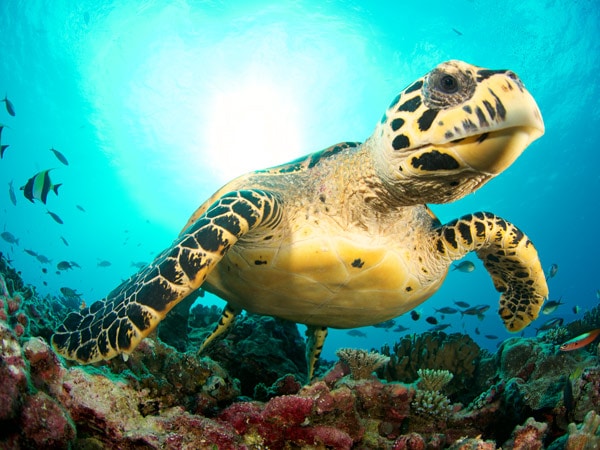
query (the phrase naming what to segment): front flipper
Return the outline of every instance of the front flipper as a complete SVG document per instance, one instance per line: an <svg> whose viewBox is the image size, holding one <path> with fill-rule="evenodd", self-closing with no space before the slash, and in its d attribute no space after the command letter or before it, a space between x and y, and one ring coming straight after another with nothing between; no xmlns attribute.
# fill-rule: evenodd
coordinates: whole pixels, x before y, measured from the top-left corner
<svg viewBox="0 0 600 450"><path fill-rule="evenodd" d="M536 249L526 235L514 225L491 213L480 212L462 217L436 229L438 235L435 243L437 251L453 260L461 259L468 252L475 251L492 277L496 290L501 293L499 313L507 329L512 332L521 330L538 317L541 306L548 295L548 289L543 271Z"/></svg>
<svg viewBox="0 0 600 450"><path fill-rule="evenodd" d="M173 307L201 285L230 248L245 234L260 227L275 227L281 219L281 207L273 194L257 190L246 190L225 194L214 203L191 225L181 234L171 247L162 252L153 262L109 294L106 299L94 303L88 308L69 314L52 338L52 344L59 354L84 364L112 358L122 353L129 354L151 332Z"/></svg>

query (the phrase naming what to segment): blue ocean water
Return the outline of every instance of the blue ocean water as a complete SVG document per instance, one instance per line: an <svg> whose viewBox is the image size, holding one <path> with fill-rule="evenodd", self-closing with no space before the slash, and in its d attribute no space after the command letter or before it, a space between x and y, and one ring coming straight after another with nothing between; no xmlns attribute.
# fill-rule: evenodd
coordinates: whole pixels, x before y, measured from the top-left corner
<svg viewBox="0 0 600 450"><path fill-rule="evenodd" d="M171 243L196 207L225 182L245 172L284 162L341 141L365 141L395 93L445 59L460 59L488 68L509 68L517 72L537 101L545 118L546 132L507 171L467 198L449 205L432 205L442 223L472 211L489 210L520 226L534 242L546 268L557 263L559 272L549 282L551 297L566 302L552 315L572 321L599 302L600 274L598 227L600 196L599 40L600 10L595 1L526 1L500 7L496 1L429 1L425 9L416 2L304 1L287 2L139 1L3 1L0 5L0 28L3 42L0 63L0 92L13 103L16 115L11 117L0 102L1 144L9 144L0 163L0 227L18 238L18 245L0 239L0 251L11 259L24 278L41 293L59 295L60 286L78 290L88 303L101 298L136 270L135 263L146 262ZM337 347L379 348L407 333L419 333L431 327L423 320L437 309L461 301L492 306L481 321L471 316L447 316L448 332L468 332L483 347L493 350L499 341L509 336L496 313L498 297L481 263L472 255L476 268L472 273L452 271L438 293L418 308L422 318L414 322L407 314L396 321L410 329L402 334L369 326L362 330L368 337L352 337L344 330L331 330L323 356L332 358ZM57 197L51 192L46 206L30 203L19 189L34 173L51 168L51 181L62 184ZM60 261L76 261L82 267L59 272L55 265ZM48 149L57 149L69 159L67 167ZM52 262L45 265L24 250L47 256ZM529 336L549 316L543 316L524 332ZM16 206L9 197L9 182L16 188ZM64 223L58 224L47 212L57 214ZM208 296L204 300L224 305L219 299Z"/></svg>

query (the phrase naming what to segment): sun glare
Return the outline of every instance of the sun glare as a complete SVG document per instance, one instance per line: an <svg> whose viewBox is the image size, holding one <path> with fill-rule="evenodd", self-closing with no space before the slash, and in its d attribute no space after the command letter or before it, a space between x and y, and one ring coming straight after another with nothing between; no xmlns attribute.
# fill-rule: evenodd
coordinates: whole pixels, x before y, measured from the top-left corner
<svg viewBox="0 0 600 450"><path fill-rule="evenodd" d="M225 181L249 171L282 163L300 154L303 140L299 132L302 128L299 123L300 115L297 106L300 102L285 88L273 82L247 79L227 91L214 93L210 108L209 121L201 132L205 135L208 151L203 153L203 158L210 157L204 164L209 164L218 178Z"/></svg>

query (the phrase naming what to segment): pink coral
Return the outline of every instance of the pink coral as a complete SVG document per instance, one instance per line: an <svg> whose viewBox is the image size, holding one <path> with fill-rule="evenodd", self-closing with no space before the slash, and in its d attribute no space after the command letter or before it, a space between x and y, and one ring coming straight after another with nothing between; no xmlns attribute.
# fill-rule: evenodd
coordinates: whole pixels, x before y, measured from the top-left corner
<svg viewBox="0 0 600 450"><path fill-rule="evenodd" d="M6 419L13 418L17 415L20 404L20 396L22 392L26 392L28 383L25 363L22 356L21 348L15 335L5 323L0 322L0 339L1 343L0 364L0 419Z"/></svg>
<svg viewBox="0 0 600 450"><path fill-rule="evenodd" d="M23 437L23 441L27 446L50 449L55 448L67 448L76 435L75 428L68 415L56 401L43 392L39 392L26 399L21 415L20 421L21 433Z"/></svg>
<svg viewBox="0 0 600 450"><path fill-rule="evenodd" d="M61 365L57 356L45 341L39 338L31 338L23 345L23 349L25 357L29 362L30 368L30 376L35 387L41 389L57 381L64 370Z"/></svg>

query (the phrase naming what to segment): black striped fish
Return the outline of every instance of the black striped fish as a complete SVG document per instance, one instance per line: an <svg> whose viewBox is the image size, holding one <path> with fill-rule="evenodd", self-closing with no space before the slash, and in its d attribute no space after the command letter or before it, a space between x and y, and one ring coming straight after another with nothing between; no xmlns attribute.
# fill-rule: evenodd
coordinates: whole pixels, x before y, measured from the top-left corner
<svg viewBox="0 0 600 450"><path fill-rule="evenodd" d="M28 180L26 184L19 189L24 190L24 196L33 203L35 199L39 200L46 205L47 196L50 191L53 191L58 196L58 190L61 184L52 184L49 174L51 169L43 171L36 174Z"/></svg>

